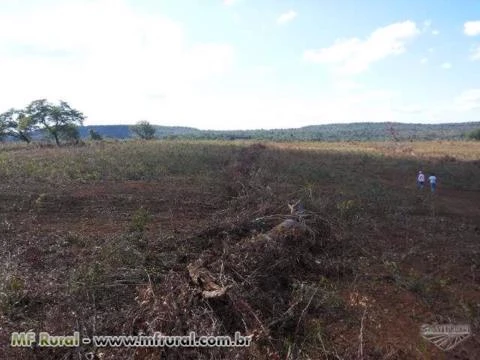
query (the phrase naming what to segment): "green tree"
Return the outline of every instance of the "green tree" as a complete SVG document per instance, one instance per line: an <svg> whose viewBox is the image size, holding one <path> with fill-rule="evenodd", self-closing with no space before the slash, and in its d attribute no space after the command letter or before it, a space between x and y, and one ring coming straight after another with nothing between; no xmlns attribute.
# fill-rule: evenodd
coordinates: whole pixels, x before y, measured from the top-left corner
<svg viewBox="0 0 480 360"><path fill-rule="evenodd" d="M480 140L480 128L478 129L477 129L473 131L468 134L468 138L474 140Z"/></svg>
<svg viewBox="0 0 480 360"><path fill-rule="evenodd" d="M8 137L8 128L9 130L8 122L4 119L3 115L4 114L0 115L0 140L3 140L7 135Z"/></svg>
<svg viewBox="0 0 480 360"><path fill-rule="evenodd" d="M146 140L150 140L155 138L156 128L147 121L139 121L134 125L130 127L130 130L137 136L142 139Z"/></svg>
<svg viewBox="0 0 480 360"><path fill-rule="evenodd" d="M72 108L66 101L60 101L59 106L48 102L44 99L34 101L25 109L26 116L30 117L34 123L40 124L48 134L53 137L57 145L60 146L60 138L69 141L73 140L78 141L79 137L78 126L82 125L85 117L81 112Z"/></svg>
<svg viewBox="0 0 480 360"><path fill-rule="evenodd" d="M90 139L95 141L99 141L103 140L103 137L97 132L93 129L90 129L89 132Z"/></svg>
<svg viewBox="0 0 480 360"><path fill-rule="evenodd" d="M64 141L67 142L72 142L76 144L78 144L80 140L80 133L79 128L77 125L73 124L67 124L62 127L62 128L59 133L59 138Z"/></svg>
<svg viewBox="0 0 480 360"><path fill-rule="evenodd" d="M34 130L38 129L38 124L22 110L11 109L6 112L1 114L0 115L0 131L3 137L10 136L29 143L32 141L31 135Z"/></svg>

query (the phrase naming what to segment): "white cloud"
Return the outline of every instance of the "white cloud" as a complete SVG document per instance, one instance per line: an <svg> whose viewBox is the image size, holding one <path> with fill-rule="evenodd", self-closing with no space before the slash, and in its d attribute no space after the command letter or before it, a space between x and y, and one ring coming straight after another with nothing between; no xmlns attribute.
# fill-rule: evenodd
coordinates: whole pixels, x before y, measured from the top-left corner
<svg viewBox="0 0 480 360"><path fill-rule="evenodd" d="M248 88L230 87L219 90L213 85L216 79L235 70L235 49L228 44L204 43L190 44L182 25L160 15L135 11L126 2L106 0L95 1L74 0L12 13L0 12L0 112L12 107L23 107L36 98L46 98L52 101L64 99L87 115L87 124L130 124L143 118L157 124L194 126L200 128L260 128L297 127L325 122L378 121L394 121L393 114L389 106L391 93L382 90L365 91L353 83L343 85L346 90L355 88L355 93L301 96L296 91L276 90L252 87L247 79ZM279 71L268 64L242 70L254 79L277 78Z"/></svg>
<svg viewBox="0 0 480 360"><path fill-rule="evenodd" d="M268 76L273 74L276 72L276 68L274 66L262 65L257 65L259 66L254 66L251 70L251 74L253 74L255 76Z"/></svg>
<svg viewBox="0 0 480 360"><path fill-rule="evenodd" d="M337 81L333 84L333 85L335 89L342 91L348 91L362 89L363 85L357 82L350 80L345 79Z"/></svg>
<svg viewBox="0 0 480 360"><path fill-rule="evenodd" d="M470 52L470 60L475 61L480 60L480 45L476 45L478 46L473 47Z"/></svg>
<svg viewBox="0 0 480 360"><path fill-rule="evenodd" d="M227 44L205 43L200 43L189 49L185 54L187 57L184 64L186 68L182 69L194 77L208 77L211 75L218 75L225 74L232 66L234 58L234 50L232 46Z"/></svg>
<svg viewBox="0 0 480 360"><path fill-rule="evenodd" d="M480 35L480 21L468 21L464 23L464 31L465 35L470 36L475 36Z"/></svg>
<svg viewBox="0 0 480 360"><path fill-rule="evenodd" d="M188 106L179 107L172 102L158 110L166 113L173 109L177 109L175 115L178 122L205 129L207 126L202 118L190 114L207 114L211 120L207 127L219 129L256 128L262 127L267 129L298 127L321 123L367 121L378 122L395 120L395 116L390 107L391 92L383 90L375 90L347 95L342 94L333 96L302 97L291 94L286 96L248 93L235 95L226 94L213 96L201 95L187 100Z"/></svg>
<svg viewBox="0 0 480 360"><path fill-rule="evenodd" d="M441 68L448 70L452 68L452 64L448 62L444 62L441 66Z"/></svg>
<svg viewBox="0 0 480 360"><path fill-rule="evenodd" d="M64 99L87 114L92 121L101 122L113 118L116 123L133 122L148 115L146 108L160 106L158 98L180 97L191 93L212 77L224 74L234 66L234 48L228 44L204 43L189 45L186 38L182 25L162 16L136 12L126 2L105 0L93 1L77 0L30 9L26 12L1 12L0 17L0 77L6 86L0 87L0 111L13 106L23 106L36 98Z"/></svg>
<svg viewBox="0 0 480 360"><path fill-rule="evenodd" d="M285 24L292 21L292 20L296 18L298 14L293 10L288 11L280 15L277 19L277 23L281 25Z"/></svg>
<svg viewBox="0 0 480 360"><path fill-rule="evenodd" d="M422 113L426 110L422 107L417 105L403 105L401 106L394 107L391 109L395 112L403 113L408 114L417 114Z"/></svg>
<svg viewBox="0 0 480 360"><path fill-rule="evenodd" d="M425 57L421 59L420 62L421 64L425 64L428 63L428 58Z"/></svg>
<svg viewBox="0 0 480 360"><path fill-rule="evenodd" d="M330 47L317 50L306 50L304 53L304 59L309 62L320 63L333 64L337 70L343 73L353 74L362 72L368 69L371 64L391 56L402 54L406 51L406 43L418 34L419 30L414 22L410 21L406 21L389 25L375 30L369 37L364 40L358 38L342 39L336 40L334 44Z"/></svg>
<svg viewBox="0 0 480 360"><path fill-rule="evenodd" d="M424 33L430 30L431 29L432 21L430 19L423 21L422 32L424 32ZM435 36L440 34L439 30L435 29L432 29L431 32L431 34Z"/></svg>
<svg viewBox="0 0 480 360"><path fill-rule="evenodd" d="M480 89L468 89L462 93L455 99L455 103L458 110L461 111L469 111L471 110L480 108Z"/></svg>
<svg viewBox="0 0 480 360"><path fill-rule="evenodd" d="M453 108L449 105L436 104L433 108L427 110L421 114L421 119L426 120L431 123L449 123L453 122L458 118L459 114L457 109ZM464 117L464 121L475 121L474 118L470 118Z"/></svg>
<svg viewBox="0 0 480 360"><path fill-rule="evenodd" d="M427 50L429 53L433 53L434 52L434 48L428 48L428 50Z"/></svg>
<svg viewBox="0 0 480 360"><path fill-rule="evenodd" d="M239 2L239 0L223 0L224 5L229 6L235 5L235 4Z"/></svg>

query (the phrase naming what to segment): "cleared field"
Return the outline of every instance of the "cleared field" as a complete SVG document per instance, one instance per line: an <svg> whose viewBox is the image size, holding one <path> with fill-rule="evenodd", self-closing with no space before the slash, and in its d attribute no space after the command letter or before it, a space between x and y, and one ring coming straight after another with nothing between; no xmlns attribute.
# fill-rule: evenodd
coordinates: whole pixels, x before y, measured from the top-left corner
<svg viewBox="0 0 480 360"><path fill-rule="evenodd" d="M480 352L480 142L336 143L266 143L203 141L93 142L84 146L64 148L4 145L0 150L0 348L8 359L76 359L90 351L102 359L222 359L226 358L265 359L477 359ZM78 330L87 335L126 335L159 331L168 335L184 335L193 330L202 335L255 334L253 345L247 349L109 348L18 349L9 347L11 332L32 330L64 336ZM285 236L286 248L264 243L261 237L289 215L288 201L301 199L312 218L307 220L310 234ZM475 335L446 354L420 336L420 325L435 323L470 323ZM186 268L200 259L219 284L229 288L222 299L205 299ZM436 174L439 179L438 193L416 190L415 175L419 169ZM303 247L303 241L315 241L315 251Z"/></svg>

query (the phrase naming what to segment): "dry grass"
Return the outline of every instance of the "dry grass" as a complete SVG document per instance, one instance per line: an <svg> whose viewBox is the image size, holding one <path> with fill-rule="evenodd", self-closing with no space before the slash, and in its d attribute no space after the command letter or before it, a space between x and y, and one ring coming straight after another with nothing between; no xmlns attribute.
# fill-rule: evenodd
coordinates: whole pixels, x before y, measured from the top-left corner
<svg viewBox="0 0 480 360"><path fill-rule="evenodd" d="M480 142L476 141L419 141L417 142L399 142L395 143L389 142L321 142L277 143L273 146L284 149L308 150L324 152L334 152L332 153L346 152L356 154L378 154L390 156L424 159L427 158L441 158L449 155L459 160L468 161L479 160Z"/></svg>

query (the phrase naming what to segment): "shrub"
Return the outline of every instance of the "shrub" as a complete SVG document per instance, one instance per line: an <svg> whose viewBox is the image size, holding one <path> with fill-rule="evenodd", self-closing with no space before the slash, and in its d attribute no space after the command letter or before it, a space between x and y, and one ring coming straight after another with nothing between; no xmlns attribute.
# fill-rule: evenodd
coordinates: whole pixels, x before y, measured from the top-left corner
<svg viewBox="0 0 480 360"><path fill-rule="evenodd" d="M99 141L103 140L103 138L99 133L92 129L90 129L89 132L90 139L95 141Z"/></svg>
<svg viewBox="0 0 480 360"><path fill-rule="evenodd" d="M480 141L480 128L478 129L477 129L473 131L468 134L468 138L474 140Z"/></svg>
<svg viewBox="0 0 480 360"><path fill-rule="evenodd" d="M142 139L146 140L150 140L155 138L156 128L147 121L140 121L135 125L131 126L130 129L135 135Z"/></svg>
<svg viewBox="0 0 480 360"><path fill-rule="evenodd" d="M142 207L136 211L133 216L130 223L130 231L133 232L144 232L147 226L151 219L151 216L147 210Z"/></svg>

